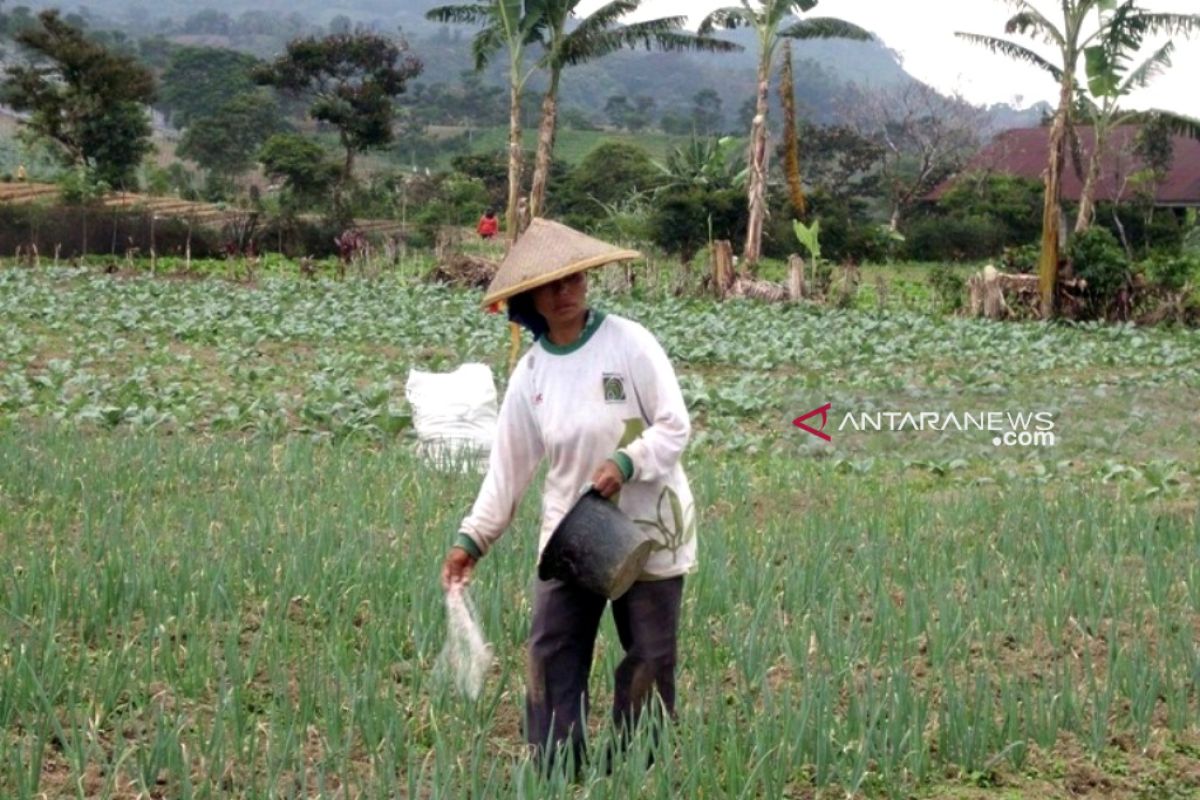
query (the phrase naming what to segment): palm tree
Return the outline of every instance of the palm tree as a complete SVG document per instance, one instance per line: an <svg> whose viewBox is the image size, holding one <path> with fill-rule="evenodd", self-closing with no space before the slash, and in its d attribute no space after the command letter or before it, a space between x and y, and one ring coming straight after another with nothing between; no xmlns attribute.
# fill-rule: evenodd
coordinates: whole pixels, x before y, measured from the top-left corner
<svg viewBox="0 0 1200 800"><path fill-rule="evenodd" d="M1093 222L1095 211L1094 197L1108 138L1112 131L1124 125L1160 122L1170 131L1200 139L1200 120L1158 109L1135 111L1121 108L1120 101L1136 89L1145 87L1156 77L1171 66L1171 57L1176 46L1170 40L1132 71L1127 71L1125 66L1130 54L1140 42L1140 36L1134 40L1105 42L1106 53L1097 50L1086 66L1088 77L1088 94L1081 93L1080 104L1093 127L1093 147L1087 170L1074 230L1077 234L1087 230Z"/></svg>
<svg viewBox="0 0 1200 800"><path fill-rule="evenodd" d="M1044 182L1042 248L1039 263L1039 291L1042 317L1048 318L1056 313L1060 238L1063 232L1061 217L1061 180L1068 142L1074 140L1075 103L1080 59L1094 59L1104 43L1160 32L1187 32L1200 28L1200 16L1151 12L1138 6L1135 0L1124 0L1118 7L1113 0L1061 0L1061 23L1057 24L1026 0L1005 0L1016 8L1016 13L1006 22L1006 33L1028 35L1053 46L1057 52L1055 62L1016 42L1003 38L960 32L957 36L1017 60L1036 65L1054 77L1059 86L1059 102L1050 131L1048 161ZM1091 33L1084 32L1088 19L1094 11L1098 16L1098 23Z"/></svg>
<svg viewBox="0 0 1200 800"><path fill-rule="evenodd" d="M696 36L681 30L686 22L685 16L666 17L624 25L619 21L640 7L644 0L611 0L583 19L570 30L566 29L583 0L546 0L544 9L545 23L543 44L545 53L539 64L548 71L548 87L544 95L530 199L531 217L538 217L544 214L546 191L557 127L558 96L562 74L566 68L601 58L618 50L643 45L647 50L725 52L742 50L738 45L713 38Z"/></svg>
<svg viewBox="0 0 1200 800"><path fill-rule="evenodd" d="M502 49L508 52L510 105L508 191L506 214L506 237L510 247L520 234L518 212L523 156L521 137L521 99L525 85L533 71L525 67L525 48L543 40L544 34L546 0L490 0L472 4L442 6L428 11L426 17L433 21L482 25L472 44L476 71L483 70L495 53Z"/></svg>
<svg viewBox="0 0 1200 800"><path fill-rule="evenodd" d="M743 258L747 265L753 265L760 257L763 228L767 214L766 191L767 177L769 85L773 62L781 38L808 39L840 38L858 40L873 39L872 34L857 26L836 18L816 18L802 19L785 28L781 28L790 15L808 12L818 4L818 0L741 0L741 5L718 9L707 16L701 23L697 33L706 37L716 29L753 28L758 35L759 53L756 111L751 128L748 153L749 175L748 189L749 223Z"/></svg>

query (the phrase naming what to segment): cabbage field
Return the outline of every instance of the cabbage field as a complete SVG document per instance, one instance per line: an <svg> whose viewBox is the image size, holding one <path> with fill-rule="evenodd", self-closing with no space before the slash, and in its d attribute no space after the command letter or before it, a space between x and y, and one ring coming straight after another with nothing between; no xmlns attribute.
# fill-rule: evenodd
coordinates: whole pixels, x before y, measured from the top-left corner
<svg viewBox="0 0 1200 800"><path fill-rule="evenodd" d="M479 311L479 294L392 277L338 281L265 274L254 283L16 267L0 271L0 753L0 797L193 798L430 798L1193 797L1200 789L1200 332L1127 326L1002 324L897 311L844 310L595 291L595 305L639 320L659 337L676 365L695 426L685 463L700 508L700 570L685 581L677 721L666 738L669 755L642 769L643 736L610 776L592 765L579 783L539 779L524 753L520 725L538 499L533 488L507 537L478 567L472 595L497 661L477 702L459 698L433 672L446 633L439 565L480 477L432 471L417 459L403 384L410 368L448 369L466 360L489 363L503 388L509 338L503 318ZM1042 412L1054 417L1054 446L997 446L990 432L953 430L850 431L842 415L892 410ZM593 739L601 744L619 643L606 617L592 677ZM829 443L793 425L792 420L829 402Z"/></svg>

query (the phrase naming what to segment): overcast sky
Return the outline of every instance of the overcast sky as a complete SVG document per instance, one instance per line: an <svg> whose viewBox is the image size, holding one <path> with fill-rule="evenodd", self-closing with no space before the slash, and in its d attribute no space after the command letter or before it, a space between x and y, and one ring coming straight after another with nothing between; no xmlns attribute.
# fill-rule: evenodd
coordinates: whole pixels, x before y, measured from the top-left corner
<svg viewBox="0 0 1200 800"><path fill-rule="evenodd" d="M840 17L876 32L887 46L900 53L908 73L946 93L957 91L974 103L1008 102L1026 106L1043 99L1056 106L1058 97L1053 82L1045 73L955 38L955 30L1004 37L1003 25L1012 8L999 0L823 0L809 15ZM1171 68L1128 102L1134 108L1158 107L1200 118L1200 36L1189 40L1176 38L1176 54ZM737 4L737 0L646 0L638 18L689 14L693 28L709 10ZM1148 0L1143 4L1155 11L1200 13L1200 0ZM587 0L579 7L584 14L602 5L605 0ZM1052 52L1042 44L1015 38L1046 56ZM1052 0L1034 0L1035 6L1049 13L1057 3Z"/></svg>

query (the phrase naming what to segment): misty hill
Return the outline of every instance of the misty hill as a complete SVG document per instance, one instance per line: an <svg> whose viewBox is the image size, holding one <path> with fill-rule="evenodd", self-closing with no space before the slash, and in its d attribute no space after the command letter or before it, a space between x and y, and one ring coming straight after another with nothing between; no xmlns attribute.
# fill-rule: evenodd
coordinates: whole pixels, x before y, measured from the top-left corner
<svg viewBox="0 0 1200 800"><path fill-rule="evenodd" d="M181 43L226 46L267 58L282 49L288 37L323 33L337 16L387 34L401 31L426 68L415 84L427 87L455 87L472 65L470 43L475 30L465 26L448 26L426 21L424 14L443 0L341 0L332 4L309 0L256 0L252 2L185 2L181 0L94 0L79 6L25 0L33 8L57 6L80 15L93 28L118 30L130 37L165 36ZM562 84L562 106L596 123L605 122L604 106L610 97L653 98L655 118L669 112L686 113L696 92L713 88L721 98L725 125L741 129L747 102L754 95L756 68L756 37L750 31L732 31L721 35L746 47L744 52L732 54L668 54L629 50L567 71ZM916 81L904 69L899 55L879 40L865 43L833 40L793 43L798 104L801 115L819 123L837 122L840 108L854 102L857 90L901 86ZM1042 111L996 106L991 109L991 130L1038 123ZM502 92L505 78L501 64L495 63L483 76L484 84ZM543 87L535 77L530 86L531 98ZM772 103L778 106L777 92L772 92ZM21 3L7 2L9 11Z"/></svg>

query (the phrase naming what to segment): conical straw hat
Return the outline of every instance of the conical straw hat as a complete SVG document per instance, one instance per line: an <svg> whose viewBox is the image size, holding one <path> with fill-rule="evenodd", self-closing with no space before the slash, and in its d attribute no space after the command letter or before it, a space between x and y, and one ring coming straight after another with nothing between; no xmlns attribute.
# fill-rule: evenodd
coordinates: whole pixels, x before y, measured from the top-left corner
<svg viewBox="0 0 1200 800"><path fill-rule="evenodd" d="M550 283L568 275L617 261L641 258L640 252L617 247L596 239L563 224L536 217L499 266L496 274L488 288L482 304L486 307L531 289Z"/></svg>

